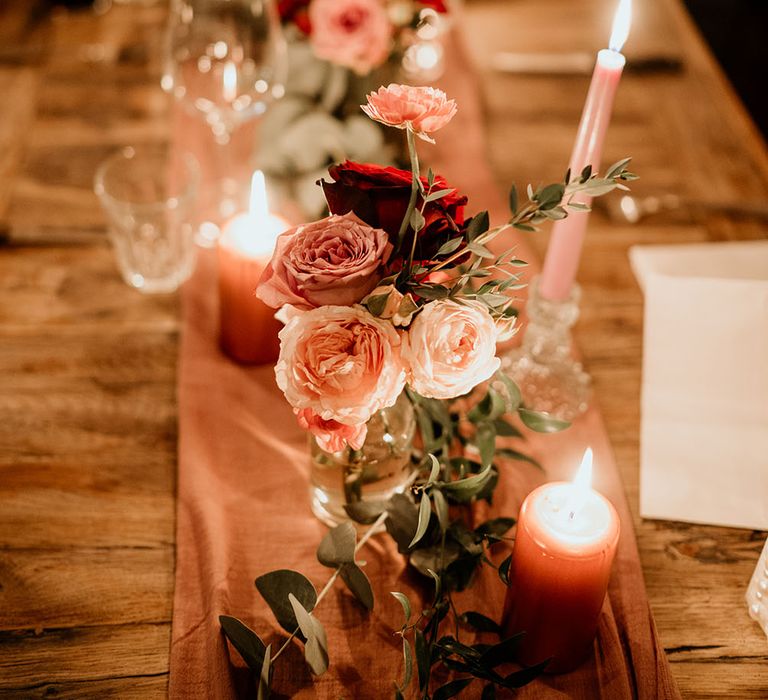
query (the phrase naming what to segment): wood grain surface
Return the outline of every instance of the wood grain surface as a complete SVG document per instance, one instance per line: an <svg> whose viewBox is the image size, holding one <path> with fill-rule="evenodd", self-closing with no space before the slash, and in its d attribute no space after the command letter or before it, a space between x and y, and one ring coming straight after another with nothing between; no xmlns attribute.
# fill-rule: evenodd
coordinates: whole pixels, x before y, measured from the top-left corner
<svg viewBox="0 0 768 700"><path fill-rule="evenodd" d="M0 697L152 698L166 695L173 582L176 424L175 371L179 322L177 297L145 297L121 283L105 235L105 221L91 188L94 168L108 153L125 144L166 142L169 130L169 104L159 88L158 48L165 7L117 6L99 15L89 10L38 16L33 2L0 4L0 526ZM599 211L593 216L580 275L585 297L576 335L603 411L633 511L649 595L659 631L685 698L768 698L768 642L746 613L743 594L767 533L641 520L637 515L642 297L629 269L626 251L631 244L765 238L765 224L684 210L634 226L617 223ZM631 153L642 178L633 189L638 196L672 192L698 199L768 201L768 159L764 145L677 0L648 0L638 5L627 57L661 54L682 59L682 72L626 74L619 92L605 157L609 161ZM558 178L568 159L589 77L507 75L492 71L493 54L500 50L532 52L593 51L606 43L614 0L478 0L464 5L470 47L481 76L487 119L490 157L501 187ZM536 244L544 251L546 234Z"/></svg>

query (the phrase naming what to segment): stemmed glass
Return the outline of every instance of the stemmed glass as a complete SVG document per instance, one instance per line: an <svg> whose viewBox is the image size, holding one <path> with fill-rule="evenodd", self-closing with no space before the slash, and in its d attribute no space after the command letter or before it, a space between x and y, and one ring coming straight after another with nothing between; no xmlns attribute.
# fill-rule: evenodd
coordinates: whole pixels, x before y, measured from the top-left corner
<svg viewBox="0 0 768 700"><path fill-rule="evenodd" d="M162 87L173 95L188 112L201 116L210 128L216 146L217 215L223 217L231 215L236 207L241 183L234 176L237 166L232 161L232 135L242 124L263 114L271 101L283 95L286 70L286 50L278 16L272 0L173 0L166 46L166 57Z"/></svg>

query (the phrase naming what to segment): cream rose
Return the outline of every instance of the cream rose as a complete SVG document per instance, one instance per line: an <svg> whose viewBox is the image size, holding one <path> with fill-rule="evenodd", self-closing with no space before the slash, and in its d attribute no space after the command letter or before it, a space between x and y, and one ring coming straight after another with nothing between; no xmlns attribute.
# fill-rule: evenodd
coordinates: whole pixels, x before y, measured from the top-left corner
<svg viewBox="0 0 768 700"><path fill-rule="evenodd" d="M485 306L475 301L460 303L448 300L438 300L426 305L411 325L402 349L402 356L407 368L408 382L416 392L428 398L449 399L468 393L478 384L490 378L500 366L500 360L495 356L497 332L496 324Z"/></svg>
<svg viewBox="0 0 768 700"><path fill-rule="evenodd" d="M393 27L388 17L384 2L380 0L312 0L308 10L312 29L310 36L310 40L314 53L320 58L352 69L362 76L383 63L389 54L392 45Z"/></svg>
<svg viewBox="0 0 768 700"><path fill-rule="evenodd" d="M270 306L276 309L288 303L302 310L330 304L349 305L358 302L374 288L382 276L382 267L389 258L392 248L385 231L373 228L361 221L353 212L340 216L332 215L321 220L294 228L280 235L272 258L262 276L257 289L257 296Z"/></svg>
<svg viewBox="0 0 768 700"><path fill-rule="evenodd" d="M350 426L358 426L368 420L379 409L393 405L404 388L405 372L400 353L401 347L400 335L389 322L377 319L361 306L325 306L296 316L280 331L281 349L275 372L278 385L297 412L307 409L324 421L335 421Z"/></svg>

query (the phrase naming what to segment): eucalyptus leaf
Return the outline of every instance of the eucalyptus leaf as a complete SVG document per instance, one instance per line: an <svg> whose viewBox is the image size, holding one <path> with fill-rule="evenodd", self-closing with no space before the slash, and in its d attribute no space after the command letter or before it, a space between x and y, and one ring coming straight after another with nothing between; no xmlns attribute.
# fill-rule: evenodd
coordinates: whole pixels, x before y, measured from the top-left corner
<svg viewBox="0 0 768 700"><path fill-rule="evenodd" d="M487 259L492 259L496 256L487 248L481 244L476 242L471 242L467 244L467 249L480 258Z"/></svg>
<svg viewBox="0 0 768 700"><path fill-rule="evenodd" d="M502 418L495 420L494 425L498 437L522 437L522 434L519 429ZM503 448L496 449L499 454Z"/></svg>
<svg viewBox="0 0 768 700"><path fill-rule="evenodd" d="M447 503L443 494L437 487L431 491L431 495L434 505L436 515L442 532L448 528L449 522L449 512Z"/></svg>
<svg viewBox="0 0 768 700"><path fill-rule="evenodd" d="M317 598L317 593L312 583L304 576L298 572L286 569L282 569L265 574L256 579L255 584L259 592L272 611L281 627L292 634L298 626L298 622L294 613L293 607L288 600L291 593L301 604L304 608L310 611L314 608Z"/></svg>
<svg viewBox="0 0 768 700"><path fill-rule="evenodd" d="M518 209L518 192L516 187L513 183L509 196L509 204L512 214L516 214Z"/></svg>
<svg viewBox="0 0 768 700"><path fill-rule="evenodd" d="M498 570L499 577L505 585L509 585L509 572L512 560L512 555L508 555L500 564Z"/></svg>
<svg viewBox="0 0 768 700"><path fill-rule="evenodd" d="M417 667L419 686L421 691L425 690L428 686L431 669L431 657L429 647L426 642L423 632L416 627L414 634L414 644Z"/></svg>
<svg viewBox="0 0 768 700"><path fill-rule="evenodd" d="M510 674L504 678L502 685L506 688L511 689L516 689L522 687L541 675L545 670L551 660L548 659L535 665Z"/></svg>
<svg viewBox="0 0 768 700"><path fill-rule="evenodd" d="M448 493L456 500L462 501L469 500L480 491L491 474L491 465L489 464L480 473L472 475L463 479L445 483L441 487L444 493Z"/></svg>
<svg viewBox="0 0 768 700"><path fill-rule="evenodd" d="M246 663L248 667L256 671L260 671L264 663L266 648L263 642L254 631L237 618L224 615L220 615L219 620L223 632Z"/></svg>
<svg viewBox="0 0 768 700"><path fill-rule="evenodd" d="M389 298L389 294L381 294L368 297L364 303L372 315L379 317L383 312Z"/></svg>
<svg viewBox="0 0 768 700"><path fill-rule="evenodd" d="M475 533L482 536L502 537L505 534L515 525L516 519L509 517L498 517L486 521L475 529Z"/></svg>
<svg viewBox="0 0 768 700"><path fill-rule="evenodd" d="M411 548L422 539L428 528L431 515L430 499L426 493L423 493L420 502L419 507L417 527L416 531L408 547Z"/></svg>
<svg viewBox="0 0 768 700"><path fill-rule="evenodd" d="M493 668L507 662L514 660L514 655L525 634L521 632L510 637L492 646L481 655L481 662L489 668Z"/></svg>
<svg viewBox="0 0 768 700"><path fill-rule="evenodd" d="M257 700L269 700L270 696L271 674L271 644L266 647L263 663L258 680L257 696Z"/></svg>
<svg viewBox="0 0 768 700"><path fill-rule="evenodd" d="M456 251L460 246L463 242L463 238L453 238L448 241L439 248L437 254L438 257L448 255Z"/></svg>
<svg viewBox="0 0 768 700"><path fill-rule="evenodd" d="M436 481L440 473L440 462L434 455L430 453L428 457L431 463L431 469L427 484L431 484Z"/></svg>
<svg viewBox="0 0 768 700"><path fill-rule="evenodd" d="M385 522L386 529L398 546L398 550L402 555L410 552L410 543L417 529L419 518L419 509L405 494L395 494L389 501L387 507L388 516Z"/></svg>
<svg viewBox="0 0 768 700"><path fill-rule="evenodd" d="M374 594L369 580L367 576L357 564L353 563L345 563L340 570L340 575L347 587L358 601L368 610L373 610L374 606Z"/></svg>
<svg viewBox="0 0 768 700"><path fill-rule="evenodd" d="M514 380L502 371L497 371L493 378L494 382L498 381L502 384L505 394L507 412L511 413L517 410L522 400L521 393L519 388Z"/></svg>
<svg viewBox="0 0 768 700"><path fill-rule="evenodd" d="M409 623L412 613L410 601L407 596L400 592L391 592L391 595L396 598L401 605L403 609L405 619L403 624L407 625Z"/></svg>
<svg viewBox="0 0 768 700"><path fill-rule="evenodd" d="M452 680L436 689L432 697L433 700L446 700L456 696L470 684L475 679L471 678Z"/></svg>
<svg viewBox="0 0 768 700"><path fill-rule="evenodd" d="M580 174L580 183L584 183L588 181L592 175L593 168L591 164L587 164L582 170Z"/></svg>
<svg viewBox="0 0 768 700"><path fill-rule="evenodd" d="M477 447L480 453L481 463L486 466L491 464L495 454L496 450L495 442L496 438L496 432L493 423L485 422L478 425L475 438Z"/></svg>
<svg viewBox="0 0 768 700"><path fill-rule="evenodd" d="M373 501L364 500L344 504L344 509L348 516L354 521L361 524L371 524L386 510L386 502L377 500Z"/></svg>
<svg viewBox="0 0 768 700"><path fill-rule="evenodd" d="M404 677L399 689L403 693L410 683L413 676L413 654L409 643L407 639L403 637L404 676Z"/></svg>
<svg viewBox="0 0 768 700"><path fill-rule="evenodd" d="M344 522L330 530L322 540L317 550L317 557L319 562L326 567L335 568L341 565L354 561L356 540L356 531L354 525L349 522Z"/></svg>
<svg viewBox="0 0 768 700"><path fill-rule="evenodd" d="M425 199L426 203L438 200L454 192L455 192L455 188L449 188L447 189L442 189L434 191L429 193Z"/></svg>
<svg viewBox="0 0 768 700"><path fill-rule="evenodd" d="M409 222L414 231L417 232L421 231L426 223L424 217L420 211L416 208L414 208L411 214L410 220Z"/></svg>
<svg viewBox="0 0 768 700"><path fill-rule="evenodd" d="M615 177L624 170L631 160L631 158L629 157L621 160L611 165L606 171L605 178L607 179L611 179Z"/></svg>
<svg viewBox="0 0 768 700"><path fill-rule="evenodd" d="M482 614L474 611L467 611L461 615L462 620L476 630L483 632L489 632L497 634L501 634L501 628L497 622Z"/></svg>
<svg viewBox="0 0 768 700"><path fill-rule="evenodd" d="M485 232L489 229L489 216L487 211L483 211L474 216L467 227L466 236L468 241L473 241L481 234Z"/></svg>
<svg viewBox="0 0 768 700"><path fill-rule="evenodd" d="M569 422L558 419L544 412L538 412L523 408L519 408L518 413L521 419L526 426L532 430L542 433L551 433L558 432L570 426Z"/></svg>
<svg viewBox="0 0 768 700"><path fill-rule="evenodd" d="M305 659L315 675L320 676L327 670L329 661L327 647L327 636L321 623L307 611L297 598L293 594L289 594L289 601L300 628L306 639L305 646Z"/></svg>

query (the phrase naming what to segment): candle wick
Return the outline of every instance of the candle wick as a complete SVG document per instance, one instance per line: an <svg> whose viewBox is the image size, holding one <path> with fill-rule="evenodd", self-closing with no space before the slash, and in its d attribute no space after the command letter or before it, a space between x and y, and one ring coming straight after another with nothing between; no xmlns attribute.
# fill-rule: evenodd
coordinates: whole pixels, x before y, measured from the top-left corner
<svg viewBox="0 0 768 700"><path fill-rule="evenodd" d="M569 520L573 520L575 517L575 511L570 511L569 516Z"/></svg>

